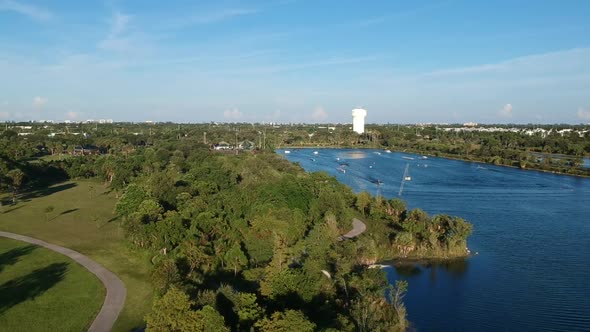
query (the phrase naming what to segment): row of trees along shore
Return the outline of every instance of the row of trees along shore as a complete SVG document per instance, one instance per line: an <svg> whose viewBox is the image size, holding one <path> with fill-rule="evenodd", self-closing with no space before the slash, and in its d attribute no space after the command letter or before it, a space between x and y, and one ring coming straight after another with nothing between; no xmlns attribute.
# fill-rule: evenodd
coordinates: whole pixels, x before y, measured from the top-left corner
<svg viewBox="0 0 590 332"><path fill-rule="evenodd" d="M130 247L151 253L153 266L151 277L158 296L146 319L148 331L291 331L403 331L409 327L403 300L407 285L403 280L390 285L381 269L369 269L368 265L384 260L407 258L450 258L466 255L466 240L473 227L461 218L442 215L432 217L418 209L409 211L401 200L372 196L365 192L356 194L326 173L308 173L271 152L278 135L267 129L260 141L263 149L241 154L223 154L212 151L197 128L169 125L95 128L94 134L84 136L67 134L51 137L44 135L17 136L5 130L0 139L0 184L17 200L20 192L68 179L92 178L109 186L119 197L115 207ZM57 157L68 144L98 146L105 154ZM357 238L339 241L339 236L351 229L351 220L356 217L366 222L367 230ZM224 135L237 136L230 128L212 130L206 127L209 135L228 140ZM45 148L56 142L55 152Z"/></svg>
<svg viewBox="0 0 590 332"><path fill-rule="evenodd" d="M590 176L590 169L582 167L584 157L590 157L590 125L479 125L479 129L497 129L493 131L475 130L457 125L367 125L367 132L361 136L351 131L350 125L330 124L306 125L273 125L238 123L230 124L224 123L186 124L162 123L150 124L138 123L90 124L6 123L0 141L0 148L8 154L16 158L38 155L41 148L43 154L73 154L76 146L95 145L102 154L128 153L139 144L150 145L157 140L190 138L210 146L224 142L236 147L240 142L249 141L257 150L271 150L287 147L379 148L420 153L451 158L576 175ZM10 143L18 135L28 135L17 144ZM469 129L458 131L450 129Z"/></svg>

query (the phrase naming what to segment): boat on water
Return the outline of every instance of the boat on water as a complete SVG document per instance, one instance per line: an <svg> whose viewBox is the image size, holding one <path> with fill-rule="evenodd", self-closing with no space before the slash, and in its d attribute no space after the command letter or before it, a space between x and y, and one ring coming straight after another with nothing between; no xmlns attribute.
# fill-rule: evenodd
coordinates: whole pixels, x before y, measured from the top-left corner
<svg viewBox="0 0 590 332"><path fill-rule="evenodd" d="M375 154L380 155L381 155L381 152L374 152Z"/></svg>
<svg viewBox="0 0 590 332"><path fill-rule="evenodd" d="M317 160L314 158L310 158L310 160L315 162Z"/></svg>
<svg viewBox="0 0 590 332"><path fill-rule="evenodd" d="M400 184L399 193L398 191L398 196L402 196L404 185L406 181L411 181L411 178L409 174L409 163L407 163L405 168L401 183Z"/></svg>
<svg viewBox="0 0 590 332"><path fill-rule="evenodd" d="M389 150L385 150L386 153L391 153L391 150L387 149Z"/></svg>
<svg viewBox="0 0 590 332"><path fill-rule="evenodd" d="M313 153L314 155L318 155L320 153L318 151L314 151Z"/></svg>
<svg viewBox="0 0 590 332"><path fill-rule="evenodd" d="M409 164L406 164L406 167L404 171L403 180L406 181L411 181L412 179L410 175L409 174Z"/></svg>
<svg viewBox="0 0 590 332"><path fill-rule="evenodd" d="M339 172L346 173L346 169L342 167L338 167L337 169Z"/></svg>
<svg viewBox="0 0 590 332"><path fill-rule="evenodd" d="M423 155L422 157L421 155L421 159L428 159L428 157Z"/></svg>
<svg viewBox="0 0 590 332"><path fill-rule="evenodd" d="M416 159L412 157L402 156L402 159L412 160Z"/></svg>
<svg viewBox="0 0 590 332"><path fill-rule="evenodd" d="M292 152L289 150L285 150L284 152L285 154L289 154Z"/></svg>

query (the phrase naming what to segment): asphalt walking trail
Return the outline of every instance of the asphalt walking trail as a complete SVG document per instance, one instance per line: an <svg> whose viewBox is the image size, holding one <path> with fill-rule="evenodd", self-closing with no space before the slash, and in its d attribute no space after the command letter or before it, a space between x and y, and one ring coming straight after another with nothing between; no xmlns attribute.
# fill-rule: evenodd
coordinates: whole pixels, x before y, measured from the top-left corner
<svg viewBox="0 0 590 332"><path fill-rule="evenodd" d="M339 240L350 239L351 239L361 234L366 230L366 226L365 223L360 220L356 218L353 218L352 223L353 229L347 233L339 237Z"/></svg>
<svg viewBox="0 0 590 332"><path fill-rule="evenodd" d="M44 247L64 255L72 259L87 269L92 273L97 276L106 288L106 296L102 307L92 324L88 330L90 332L107 332L111 330L116 320L124 305L126 296L126 289L122 281L114 274L99 264L87 257L73 250L30 237L12 233L0 231L0 237L4 237L25 242Z"/></svg>

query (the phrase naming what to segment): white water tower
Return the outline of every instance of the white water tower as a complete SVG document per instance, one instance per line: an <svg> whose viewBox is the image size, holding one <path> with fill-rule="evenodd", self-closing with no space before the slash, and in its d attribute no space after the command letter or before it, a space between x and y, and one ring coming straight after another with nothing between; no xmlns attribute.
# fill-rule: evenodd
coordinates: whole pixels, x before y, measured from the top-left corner
<svg viewBox="0 0 590 332"><path fill-rule="evenodd" d="M353 124L353 129L356 133L360 134L364 133L365 119L367 115L367 111L365 109L357 108L352 110Z"/></svg>

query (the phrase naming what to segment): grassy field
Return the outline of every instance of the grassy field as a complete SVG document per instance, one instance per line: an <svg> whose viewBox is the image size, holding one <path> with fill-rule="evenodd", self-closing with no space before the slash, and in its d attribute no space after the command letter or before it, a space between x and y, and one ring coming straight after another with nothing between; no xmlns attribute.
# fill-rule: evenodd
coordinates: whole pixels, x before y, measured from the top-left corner
<svg viewBox="0 0 590 332"><path fill-rule="evenodd" d="M102 305L105 294L105 290L101 282L91 273L81 266L65 256L46 249L10 239L0 238L0 330L5 331L84 331L89 327Z"/></svg>
<svg viewBox="0 0 590 332"><path fill-rule="evenodd" d="M143 325L143 318L151 306L153 293L149 278L149 258L134 251L127 246L113 212L116 201L115 194L110 192L101 184L89 181L79 181L62 183L44 190L24 194L16 205L3 206L0 210L0 230L7 231L30 236L76 250L90 257L118 275L127 287L127 297L125 306L114 327L114 331L128 331ZM44 212L49 205L55 208L49 213Z"/></svg>

